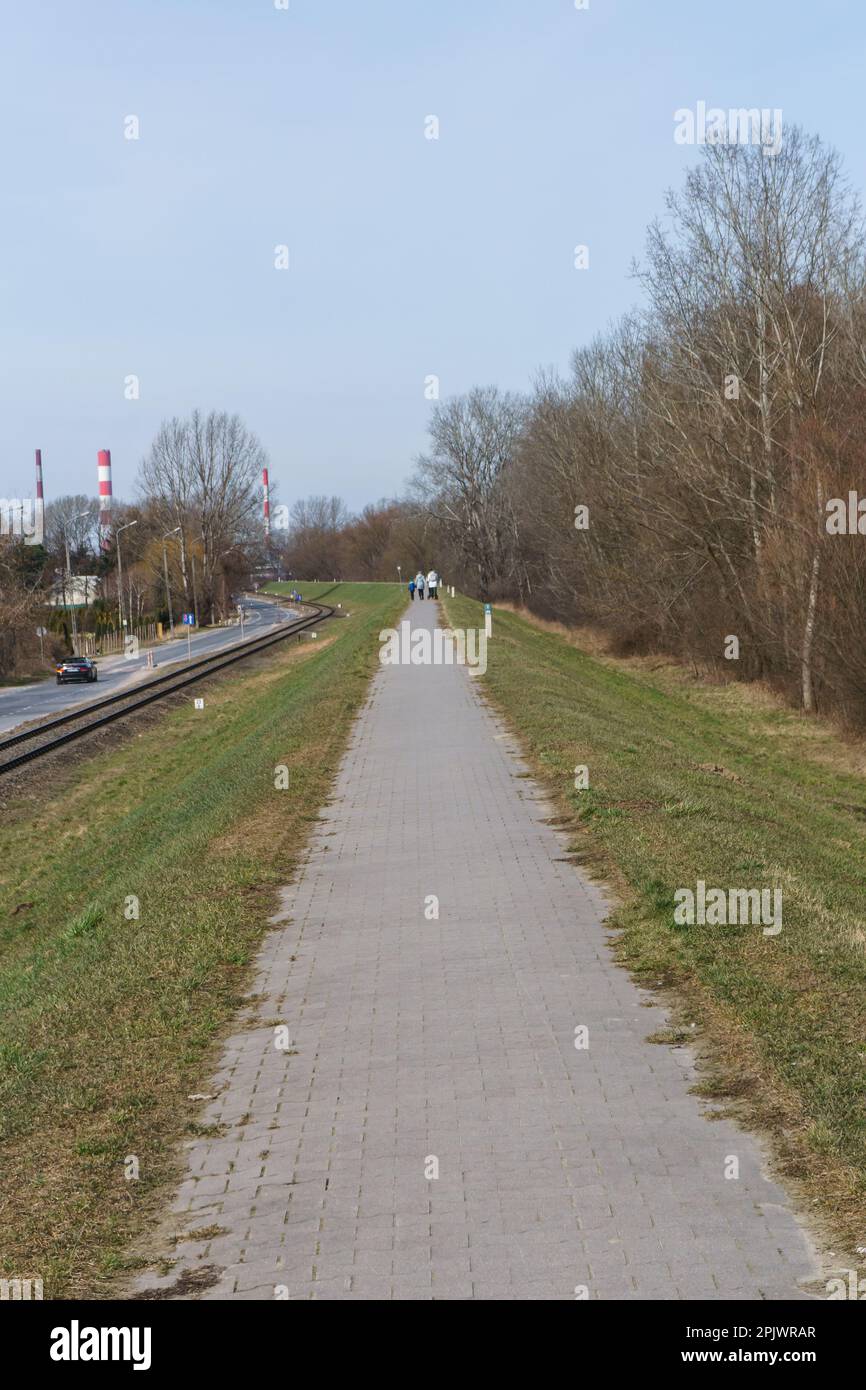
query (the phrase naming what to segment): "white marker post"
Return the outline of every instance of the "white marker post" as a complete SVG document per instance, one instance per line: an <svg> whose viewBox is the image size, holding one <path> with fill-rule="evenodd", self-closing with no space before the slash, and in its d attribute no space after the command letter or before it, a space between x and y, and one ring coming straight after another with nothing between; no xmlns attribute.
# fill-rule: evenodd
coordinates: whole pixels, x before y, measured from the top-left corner
<svg viewBox="0 0 866 1390"><path fill-rule="evenodd" d="M485 621L485 634L488 639L492 636L492 609L490 603L485 603L484 607Z"/></svg>

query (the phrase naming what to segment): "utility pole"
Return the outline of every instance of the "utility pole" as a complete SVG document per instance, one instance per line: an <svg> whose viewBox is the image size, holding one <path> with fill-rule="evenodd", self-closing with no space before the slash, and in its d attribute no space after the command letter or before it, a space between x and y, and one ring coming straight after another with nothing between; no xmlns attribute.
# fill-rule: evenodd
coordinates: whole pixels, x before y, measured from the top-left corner
<svg viewBox="0 0 866 1390"><path fill-rule="evenodd" d="M199 624L196 579L195 554L191 552L192 587L193 591L193 607L196 627L198 628Z"/></svg>
<svg viewBox="0 0 866 1390"><path fill-rule="evenodd" d="M64 529L64 538L66 561L66 570L68 590L67 605L71 621L72 633L72 645L73 655L77 655L78 641L77 624L74 601L74 594L73 590L69 541L68 532Z"/></svg>
<svg viewBox="0 0 866 1390"><path fill-rule="evenodd" d="M118 580L117 582L118 592L118 608L119 630L122 639L124 622L123 615L122 572L122 560L121 549L118 529L115 533L117 537Z"/></svg>
<svg viewBox="0 0 866 1390"><path fill-rule="evenodd" d="M167 558L167 551L164 537L163 542L164 574L166 594L166 598L169 620L170 633L173 639L174 633L174 628L170 587Z"/></svg>
<svg viewBox="0 0 866 1390"><path fill-rule="evenodd" d="M186 554L185 537L182 524L178 529L180 540L180 560L182 580L184 591L184 607L188 609L189 591L189 586L187 577Z"/></svg>
<svg viewBox="0 0 866 1390"><path fill-rule="evenodd" d="M123 639L123 629L124 625L123 604L122 563L120 540L120 534L123 530L128 529L137 524L137 519L116 528L115 533L117 540L118 572L118 593L119 609L120 631L121 639Z"/></svg>
<svg viewBox="0 0 866 1390"><path fill-rule="evenodd" d="M170 633L172 638L174 637L174 627L171 596L167 555L166 541L169 536L176 534L182 529L178 526L164 534L163 541L164 574L165 578L166 596L169 618Z"/></svg>
<svg viewBox="0 0 866 1390"><path fill-rule="evenodd" d="M68 525L64 525L64 540L66 560L66 570L69 596L67 600L67 607L71 618L73 655L78 655L78 634L74 587L72 581L71 563L68 530ZM90 512L82 512L72 519L76 521L84 517L89 517ZM87 606L85 593L85 608Z"/></svg>

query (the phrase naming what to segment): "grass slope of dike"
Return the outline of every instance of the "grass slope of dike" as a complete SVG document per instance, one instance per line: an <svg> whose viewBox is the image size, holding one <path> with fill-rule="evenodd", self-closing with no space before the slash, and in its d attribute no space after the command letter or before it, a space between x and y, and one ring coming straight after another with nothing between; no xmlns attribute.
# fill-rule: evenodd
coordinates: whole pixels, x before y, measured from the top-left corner
<svg viewBox="0 0 866 1390"><path fill-rule="evenodd" d="M673 1028L650 1041L674 1043L695 1039L701 1056L700 1094L730 1102L729 1111L769 1135L778 1171L795 1185L801 1201L823 1232L854 1247L866 1245L866 779L862 774L863 752L822 723L786 710L767 693L742 685L699 684L669 663L611 659L578 649L575 636L512 612L496 610L482 690L519 737L531 765L556 796L575 861L613 882L620 905L612 917L618 956L644 985L664 988L676 1005ZM677 925L674 892L698 883L725 888L782 888L782 931L768 938L760 925ZM481 605L460 597L445 605L452 627L484 627ZM575 768L588 767L589 788L576 790Z"/></svg>
<svg viewBox="0 0 866 1390"><path fill-rule="evenodd" d="M57 758L5 807L0 839L4 882L0 892L0 1277L43 1278L45 1298L109 1296L114 1275L129 1269L128 1245L151 1225L177 1169L176 1140L197 1132L192 1094L204 1091L215 1064L214 1041L242 1002L257 946L332 782L351 725L378 659L378 630L395 622L406 601L401 586L382 585L303 586L305 598L343 604L343 612L300 643L293 640L234 668L232 677L194 688L206 707L194 710L193 694L117 746L65 767ZM277 790L275 768L288 767L288 789Z"/></svg>

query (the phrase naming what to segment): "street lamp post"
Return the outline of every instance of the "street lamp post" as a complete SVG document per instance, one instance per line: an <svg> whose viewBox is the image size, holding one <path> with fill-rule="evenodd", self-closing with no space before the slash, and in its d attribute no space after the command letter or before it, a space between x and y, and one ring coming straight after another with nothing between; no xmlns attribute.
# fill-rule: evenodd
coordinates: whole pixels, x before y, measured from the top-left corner
<svg viewBox="0 0 866 1390"><path fill-rule="evenodd" d="M67 601L67 606L71 617L73 655L78 655L78 635L74 588L72 582L72 575L68 529L64 527L64 539L66 562L66 569L69 597ZM90 512L83 512L73 517L74 521L90 516Z"/></svg>
<svg viewBox="0 0 866 1390"><path fill-rule="evenodd" d="M68 587L67 607L70 615L72 631L72 645L73 655L77 655L78 640L77 623L72 585L72 578L70 552L68 533L64 532L64 538L66 562L66 579Z"/></svg>
<svg viewBox="0 0 866 1390"><path fill-rule="evenodd" d="M198 629L199 622L197 592L196 579L195 554L192 551L191 556L192 590L193 592L193 608L195 624Z"/></svg>
<svg viewBox="0 0 866 1390"><path fill-rule="evenodd" d="M137 519L116 528L115 533L117 540L118 572L118 591L120 634L123 640L123 629L124 625L123 604L122 569L122 564L120 540L120 534L123 530L128 529L137 524Z"/></svg>
<svg viewBox="0 0 866 1390"><path fill-rule="evenodd" d="M216 572L216 564L221 563L225 556L234 551L241 550L240 544L233 544L216 557L214 569L214 575ZM227 606L229 597L224 567L222 567L223 597L223 603Z"/></svg>
<svg viewBox="0 0 866 1390"><path fill-rule="evenodd" d="M181 531L181 527L179 526L165 533L163 537L164 574L165 578L166 596L169 617L170 635L174 638L174 627L167 555L166 541L169 536L176 534Z"/></svg>

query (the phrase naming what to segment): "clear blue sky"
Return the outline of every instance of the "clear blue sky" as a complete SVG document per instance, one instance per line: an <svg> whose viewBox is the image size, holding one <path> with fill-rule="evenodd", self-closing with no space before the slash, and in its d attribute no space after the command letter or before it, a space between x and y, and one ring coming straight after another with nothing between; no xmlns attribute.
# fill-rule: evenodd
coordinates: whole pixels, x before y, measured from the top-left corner
<svg viewBox="0 0 866 1390"><path fill-rule="evenodd" d="M696 104L773 107L841 149L854 187L865 186L866 5L860 0L725 0L592 0L586 13L563 0L297 0L284 12L268 0L50 0L4 7L0 81L3 150L0 279L0 494L32 495L32 449L43 448L47 498L65 491L96 492L96 450L112 448L115 496L131 496L138 463L162 417L198 406L237 410L262 437L283 502L311 492L338 492L354 507L400 490L425 439L424 377L439 374L443 396L485 381L522 390L539 366L567 367L569 354L637 299L628 263L642 251L645 227L696 152L673 141L673 110ZM578 241L590 245L590 270L575 272L571 256ZM273 269L274 245L290 246L290 271ZM424 139L424 119L434 113L442 124L438 143ZM140 400L123 399L127 374L140 377ZM124 140L124 117L140 119L140 140Z"/></svg>

